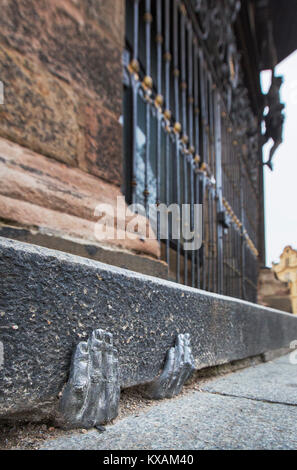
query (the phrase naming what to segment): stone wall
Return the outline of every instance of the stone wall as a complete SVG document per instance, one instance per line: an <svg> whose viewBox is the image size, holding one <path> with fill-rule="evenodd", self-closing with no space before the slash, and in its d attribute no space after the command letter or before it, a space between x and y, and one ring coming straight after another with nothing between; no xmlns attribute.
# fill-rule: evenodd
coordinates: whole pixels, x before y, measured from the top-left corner
<svg viewBox="0 0 297 470"><path fill-rule="evenodd" d="M123 169L122 128L119 121L122 113L122 53L124 45L125 0L3 0L1 4L0 27L0 79L4 84L4 104L0 106L0 229L6 233L9 226L25 229L27 233L23 240L28 240L28 231L44 235L43 244L51 237L56 248L70 249L69 239L77 241L75 251L83 253L84 249L79 249L79 243L91 245L94 253L102 253L94 236L95 208L100 203L109 204L114 208L121 191ZM114 248L156 258L160 255L158 242L143 241L141 235L133 239L109 240L108 244ZM155 269L164 271L164 265ZM111 262L115 262L115 257L111 255ZM18 237L25 232L19 230ZM12 236L18 232L11 230Z"/></svg>
<svg viewBox="0 0 297 470"><path fill-rule="evenodd" d="M95 216L95 210L98 204L110 204L117 216L117 198L121 195L120 188L116 185L97 178L80 170L55 161L10 142L0 138L0 217L8 224L15 226L20 226L29 230L49 235L54 238L76 239L78 243L87 243L95 248L108 244L114 248L118 248L134 251L155 257L159 257L159 246L157 240L143 240L140 234L130 233L133 238L125 237L101 241L96 238L95 225L99 218ZM116 218L115 224L123 222L120 218ZM143 220L143 225L147 221Z"/></svg>
<svg viewBox="0 0 297 470"><path fill-rule="evenodd" d="M44 155L78 168L119 185L122 177L122 134L119 119L122 112L122 74L121 57L124 41L124 0L53 0L49 2L45 0L2 0L1 5L0 30L0 78L4 84L5 96L5 104L0 107L0 135Z"/></svg>

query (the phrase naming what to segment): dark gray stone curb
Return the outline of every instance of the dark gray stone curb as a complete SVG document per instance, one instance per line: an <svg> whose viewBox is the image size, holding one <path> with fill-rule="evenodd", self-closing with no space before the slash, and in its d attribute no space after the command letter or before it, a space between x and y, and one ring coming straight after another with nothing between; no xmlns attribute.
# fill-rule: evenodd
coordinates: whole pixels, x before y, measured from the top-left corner
<svg viewBox="0 0 297 470"><path fill-rule="evenodd" d="M86 339L94 329L100 328L113 334L114 344L119 353L120 381L122 388L152 381L159 372L164 362L167 350L174 345L177 334L190 333L193 353L197 367L201 368L241 359L288 346L291 341L297 338L297 317L234 299L211 294L117 268L94 261L61 252L0 238L0 340L3 344L4 362L0 371L0 417L31 412L29 417L34 418L33 410L37 408L36 417L40 418L39 406L47 416L51 414L56 405L57 399L68 377L72 352L78 343Z"/></svg>

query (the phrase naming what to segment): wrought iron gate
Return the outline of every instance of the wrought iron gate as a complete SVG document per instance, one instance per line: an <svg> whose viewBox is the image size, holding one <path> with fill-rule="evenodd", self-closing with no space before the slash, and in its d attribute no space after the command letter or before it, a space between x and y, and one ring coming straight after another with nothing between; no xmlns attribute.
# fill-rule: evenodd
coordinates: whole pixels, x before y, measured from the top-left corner
<svg viewBox="0 0 297 470"><path fill-rule="evenodd" d="M201 250L189 252L184 250L182 240L170 238L162 243L162 256L168 265L169 278L191 286L256 302L258 265L257 239L259 214L257 180L259 172L258 159L259 125L251 109L247 91L244 86L233 26L241 3L236 0L207 1L203 0L126 0L126 50L124 55L125 85L125 112L126 190L127 200L132 203L142 203L146 208L151 204L203 204L203 242ZM193 229L193 214L190 222Z"/></svg>

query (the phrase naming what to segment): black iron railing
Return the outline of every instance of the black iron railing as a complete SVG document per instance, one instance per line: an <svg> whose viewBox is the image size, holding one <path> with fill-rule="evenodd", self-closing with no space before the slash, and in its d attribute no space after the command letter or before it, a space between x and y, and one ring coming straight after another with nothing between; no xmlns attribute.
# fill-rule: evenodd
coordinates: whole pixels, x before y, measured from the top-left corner
<svg viewBox="0 0 297 470"><path fill-rule="evenodd" d="M173 240L171 236L162 243L162 256L168 265L169 278L194 287L255 301L257 289L258 255L257 249L258 203L257 183L258 125L250 109L247 94L241 83L240 62L232 29L238 10L238 1L222 0L220 7L208 7L206 1L154 0L126 0L127 46L124 56L125 76L125 146L126 158L127 200L132 203L142 203L147 211L149 204L190 204L191 208L196 204L203 204L203 242L200 250L185 251L182 239ZM217 22L218 26L211 39L212 22ZM160 221L157 213L157 235L160 240ZM192 210L190 224L193 230L193 215ZM220 12L228 16L220 18Z"/></svg>

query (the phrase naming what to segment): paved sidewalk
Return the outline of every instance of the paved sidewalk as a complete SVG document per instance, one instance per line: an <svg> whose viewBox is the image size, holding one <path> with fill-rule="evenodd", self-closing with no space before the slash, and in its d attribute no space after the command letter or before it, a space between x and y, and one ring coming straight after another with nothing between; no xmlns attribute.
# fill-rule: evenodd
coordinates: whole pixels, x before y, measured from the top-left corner
<svg viewBox="0 0 297 470"><path fill-rule="evenodd" d="M106 432L100 434L96 431L91 431L86 434L75 432L70 436L48 441L43 444L42 449L98 449L113 450L122 449L126 450L143 449L151 450L160 449L164 450L223 449L297 449L297 365L290 364L288 355L275 361L246 369L215 380L204 385L200 393L196 391L169 401L159 402L147 411L130 416L106 428Z"/></svg>

